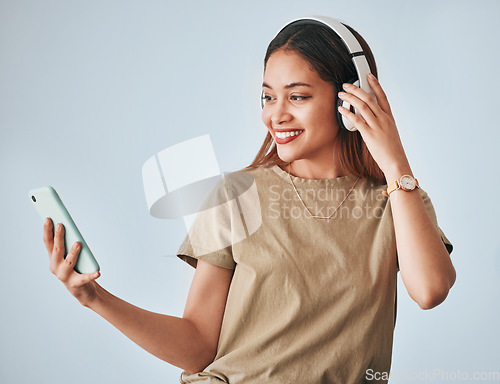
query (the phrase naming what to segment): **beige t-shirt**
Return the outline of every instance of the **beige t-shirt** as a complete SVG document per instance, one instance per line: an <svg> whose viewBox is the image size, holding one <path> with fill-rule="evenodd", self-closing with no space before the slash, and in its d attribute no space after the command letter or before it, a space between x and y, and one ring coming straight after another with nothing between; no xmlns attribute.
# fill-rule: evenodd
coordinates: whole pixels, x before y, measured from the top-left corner
<svg viewBox="0 0 500 384"><path fill-rule="evenodd" d="M198 215L178 252L179 257L195 267L198 258L226 268L235 268L227 300L216 357L213 362L201 372L193 374L185 371L181 374L180 383L243 383L247 384L278 383L365 383L366 372L390 372L395 317L397 262L396 244L390 200L381 194L386 187L361 178L330 220L312 218L298 198L287 173L277 166L259 167L229 174L207 201L204 211ZM347 176L323 180L310 180L292 176L293 181L305 204L314 215L330 216L357 180L356 176ZM431 201L423 189L419 190L429 214L450 253L453 247L439 227Z"/></svg>

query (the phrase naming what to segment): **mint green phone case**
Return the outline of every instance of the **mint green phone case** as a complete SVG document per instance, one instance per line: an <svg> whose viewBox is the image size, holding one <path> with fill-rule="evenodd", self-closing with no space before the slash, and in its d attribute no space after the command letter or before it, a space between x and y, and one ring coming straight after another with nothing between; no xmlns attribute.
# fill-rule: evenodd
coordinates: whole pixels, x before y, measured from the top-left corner
<svg viewBox="0 0 500 384"><path fill-rule="evenodd" d="M81 250L74 268L78 272L84 274L98 271L100 267L78 229L66 208L55 190L50 185L32 190L28 193L35 208L43 220L48 217L52 219L54 226L58 223L62 223L65 228L65 248L67 253L70 247L78 240L81 244Z"/></svg>

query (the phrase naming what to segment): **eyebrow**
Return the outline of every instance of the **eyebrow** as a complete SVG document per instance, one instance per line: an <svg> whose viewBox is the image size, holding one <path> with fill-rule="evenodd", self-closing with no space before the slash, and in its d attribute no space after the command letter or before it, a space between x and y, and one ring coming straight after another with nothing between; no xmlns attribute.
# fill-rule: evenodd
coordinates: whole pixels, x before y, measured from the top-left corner
<svg viewBox="0 0 500 384"><path fill-rule="evenodd" d="M300 82L294 82L289 84L284 87L286 89L294 88L295 87L299 87L303 86L304 87L312 87L311 85L306 83ZM265 88L272 89L272 87L266 83L264 82L263 81L262 87Z"/></svg>

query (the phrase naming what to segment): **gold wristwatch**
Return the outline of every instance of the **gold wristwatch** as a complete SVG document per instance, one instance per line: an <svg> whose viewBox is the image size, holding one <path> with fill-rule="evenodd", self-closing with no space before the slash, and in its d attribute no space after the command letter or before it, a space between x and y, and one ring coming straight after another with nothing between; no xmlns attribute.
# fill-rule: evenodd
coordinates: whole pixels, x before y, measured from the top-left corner
<svg viewBox="0 0 500 384"><path fill-rule="evenodd" d="M404 175L399 179L401 180L395 180L392 184L388 186L387 191L383 192L384 196L389 197L390 194L395 191L400 189L404 191L412 191L416 188L419 188L418 180L413 177L410 175Z"/></svg>

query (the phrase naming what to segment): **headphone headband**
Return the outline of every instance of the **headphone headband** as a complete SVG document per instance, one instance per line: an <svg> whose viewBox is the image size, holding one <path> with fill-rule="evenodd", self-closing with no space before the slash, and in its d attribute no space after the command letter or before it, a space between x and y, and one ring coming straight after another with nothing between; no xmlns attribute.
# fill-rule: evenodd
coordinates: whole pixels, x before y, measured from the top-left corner
<svg viewBox="0 0 500 384"><path fill-rule="evenodd" d="M291 24L302 21L314 21L319 23L325 25L331 29L339 36L351 55L364 54L361 46L359 42L356 38L346 26L339 21L335 19L327 17L321 16L312 16L310 17L298 18L291 21L284 26L279 32Z"/></svg>

